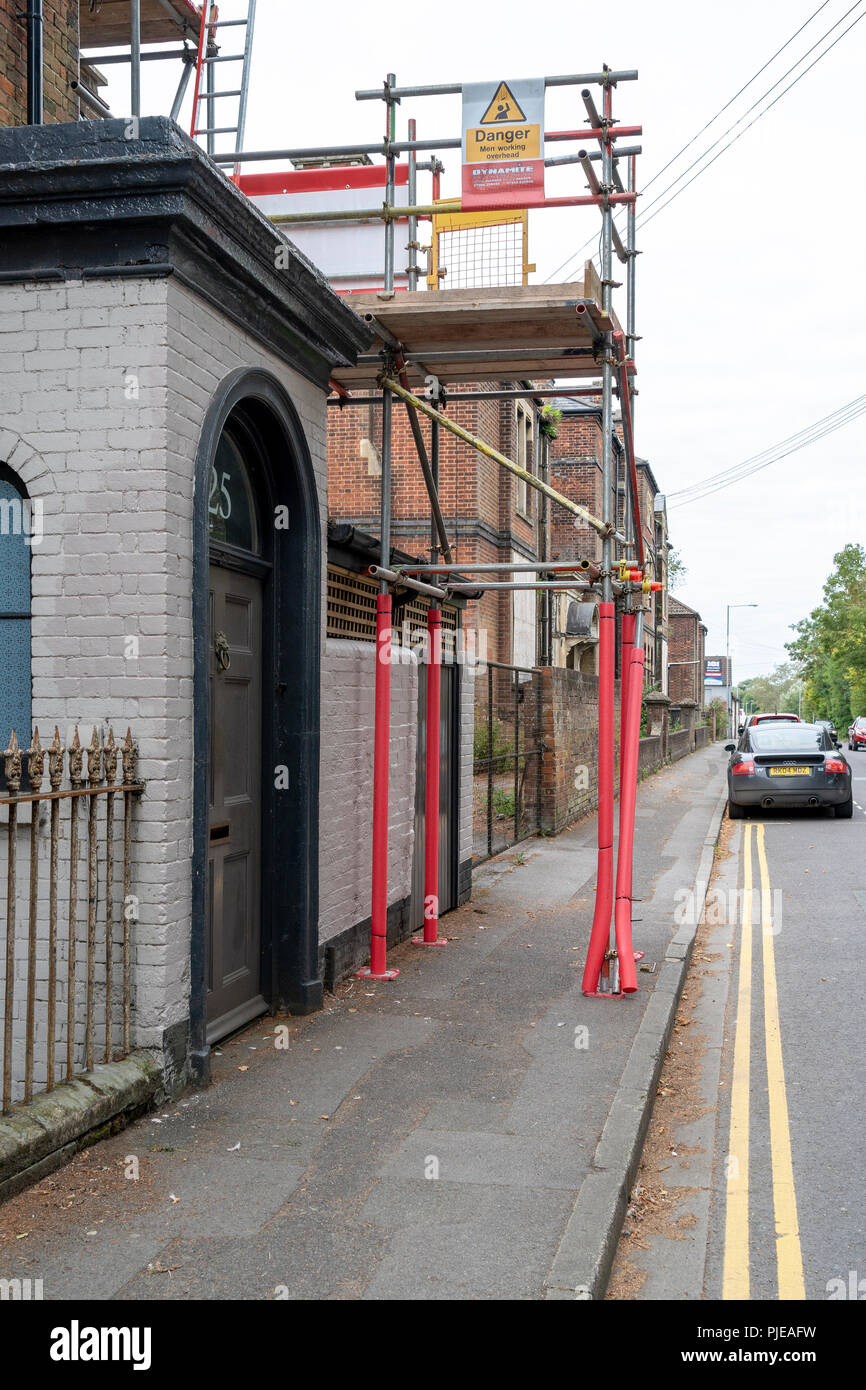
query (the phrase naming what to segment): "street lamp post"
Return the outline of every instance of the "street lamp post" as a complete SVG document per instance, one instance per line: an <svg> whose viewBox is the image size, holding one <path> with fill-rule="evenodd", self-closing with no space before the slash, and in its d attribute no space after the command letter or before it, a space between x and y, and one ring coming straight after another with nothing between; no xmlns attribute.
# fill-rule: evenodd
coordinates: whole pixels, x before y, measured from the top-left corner
<svg viewBox="0 0 866 1390"><path fill-rule="evenodd" d="M730 643L730 613L733 608L758 607L757 603L726 605L726 670L727 692L727 706L729 722L729 732L732 732L731 726L732 710L732 689Z"/></svg>

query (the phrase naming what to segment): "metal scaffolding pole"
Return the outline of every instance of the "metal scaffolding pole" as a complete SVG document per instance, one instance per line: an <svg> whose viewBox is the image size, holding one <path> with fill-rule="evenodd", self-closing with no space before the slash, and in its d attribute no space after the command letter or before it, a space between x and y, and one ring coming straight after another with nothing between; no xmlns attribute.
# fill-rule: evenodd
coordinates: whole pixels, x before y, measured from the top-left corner
<svg viewBox="0 0 866 1390"><path fill-rule="evenodd" d="M417 261L418 242L417 238L418 216L411 214L408 220L408 264L407 268L410 292L416 290L419 272ZM417 203L417 152L411 149L408 160L408 200L411 207ZM416 133L416 121L411 118L408 122L409 139L414 141Z"/></svg>
<svg viewBox="0 0 866 1390"><path fill-rule="evenodd" d="M394 567L400 574L413 575L423 574L478 573L508 573L535 572L540 567L538 562L521 562L461 563L450 566L435 562L428 564L416 564ZM585 574L589 571L594 579L598 577L593 565L587 560L575 560L571 561L549 561L543 566L547 571Z"/></svg>
<svg viewBox="0 0 866 1390"><path fill-rule="evenodd" d="M608 554L610 555L612 538L627 544L627 538L614 530L609 515L606 520L600 520L585 508L574 502L537 478L528 470L515 463L499 452L446 417L438 417L442 426L486 456L503 466L530 486L559 503L575 516L593 528L608 541ZM382 385L430 417L435 413L432 406L403 388L399 383L384 375ZM610 415L610 403L608 399L608 412Z"/></svg>
<svg viewBox="0 0 866 1390"><path fill-rule="evenodd" d="M606 68L601 72L593 72L582 74L554 76L544 76L543 81L545 87L600 85L607 87L622 81L635 81L638 77L638 70L626 70L613 72ZM397 88L392 88L391 95L397 99L414 97L462 94L463 86L459 83L427 85ZM356 101L383 99L383 90L379 89L355 91Z"/></svg>
<svg viewBox="0 0 866 1390"><path fill-rule="evenodd" d="M141 113L141 31L140 0L130 0L130 59L131 63L130 76L131 100L131 116L138 117Z"/></svg>
<svg viewBox="0 0 866 1390"><path fill-rule="evenodd" d="M488 391L454 391L450 397L451 402L491 400L550 398L562 397L563 399L600 397L602 393L598 385L580 388L569 387L561 388L554 387L517 389L507 388ZM360 396L342 395L328 400L327 405L381 405L381 394Z"/></svg>
<svg viewBox="0 0 866 1390"><path fill-rule="evenodd" d="M627 206L627 299L626 332L628 355L634 363L636 356L635 313L636 285L636 205L634 201ZM628 167L628 191L636 194L636 158L630 155ZM632 417L634 419L634 389L630 378L630 386Z"/></svg>

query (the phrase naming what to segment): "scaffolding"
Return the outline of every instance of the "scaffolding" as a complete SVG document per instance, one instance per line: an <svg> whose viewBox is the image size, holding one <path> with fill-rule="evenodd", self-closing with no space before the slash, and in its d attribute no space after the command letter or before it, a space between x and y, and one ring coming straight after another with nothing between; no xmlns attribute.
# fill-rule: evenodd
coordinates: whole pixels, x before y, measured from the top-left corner
<svg viewBox="0 0 866 1390"><path fill-rule="evenodd" d="M419 139L412 119L405 139L397 136L397 108L403 99L461 94L462 84L400 87L391 73L379 89L356 91L358 101L383 101L385 112L383 141L304 149L233 151L214 160L225 166L286 159L295 163L384 158L384 200L381 206L341 211L274 214L271 221L284 229L313 222L384 223L384 289L374 294L354 294L350 302L376 333L373 345L353 366L334 370L329 408L377 404L382 410L380 560L368 570L377 581L371 941L370 962L359 974L379 981L395 977L386 957L392 589L403 588L429 597L428 624L424 929L418 943L442 946L438 922L439 695L441 672L441 603L447 596L505 589L588 590L599 597L599 809L595 908L582 986L586 995L621 998L637 989L632 933L632 861L643 658L643 600L656 584L646 562L633 436L635 359L636 161L641 146L624 143L641 135L641 126L621 124L613 115L613 92L639 74L602 67L601 71L543 78L543 87L579 87L587 124L572 129L543 132L545 144L570 143L578 150L544 159L545 166L574 165L585 178L587 192L531 200L531 207L597 206L601 215L601 274L588 264L582 281L556 286L527 285L525 241L518 269L513 249L506 252L512 284L441 290L439 274L428 271L430 291L419 293L418 221L438 218L438 231L464 226L462 200L440 198L438 154L462 146L461 138ZM583 561L459 566L454 560L438 493L439 439L443 428L492 460L601 537L601 565ZM602 515L597 517L530 470L510 459L445 415L449 387L484 381L528 383L520 387L462 392L455 399L590 396L602 402ZM395 397L407 412L432 514L430 565L392 565L392 434ZM614 878L614 716L615 614L621 611L620 832ZM517 192L487 208L473 199L477 225L493 226L497 210L503 223L525 227L526 200ZM613 393L619 395L626 473L624 520L618 529L615 498ZM395 226L408 218L408 291L395 292ZM626 326L620 325L612 305L614 255L626 268ZM417 174L421 152L428 153L433 182L431 202L418 202ZM397 205L395 172L399 155L409 156L409 205ZM613 223L618 204L627 210L625 243ZM572 383L560 388L531 386L532 378ZM431 421L429 454L420 427L421 414ZM572 384L600 374L600 383ZM592 89L601 91L600 111Z"/></svg>

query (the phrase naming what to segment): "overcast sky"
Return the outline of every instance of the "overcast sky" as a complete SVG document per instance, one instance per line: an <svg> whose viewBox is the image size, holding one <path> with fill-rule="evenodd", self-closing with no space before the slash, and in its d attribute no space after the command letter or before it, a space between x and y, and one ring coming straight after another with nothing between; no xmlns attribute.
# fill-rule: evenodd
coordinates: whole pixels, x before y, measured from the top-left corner
<svg viewBox="0 0 866 1390"><path fill-rule="evenodd" d="M864 162L861 154L866 18L639 236L637 315L638 347L637 451L649 459L661 489L668 494L758 453L866 391L866 280L863 269ZM625 123L643 124L640 188L679 150L817 9L821 0L729 0L722 6L687 0L622 0L615 6L537 0L533 6L489 6L442 0L433 8L331 0L325 8L259 0L246 140L249 149L353 143L382 136L382 103L356 103L354 90L379 86L389 69L406 85L586 72L600 68L639 69L640 78L615 92L615 114ZM762 673L784 659L790 625L816 605L835 550L864 538L866 416L808 448L701 502L669 509L670 534L689 571L676 595L700 611L709 630L707 652L724 652L726 604L758 603L731 613L734 679ZM829 0L808 27L645 195L644 204L721 134L851 7L851 0ZM597 209L539 210L530 214L530 256L542 281L599 229ZM402 103L398 130L414 115L420 139L460 135L459 98L428 98ZM144 110L168 112L179 65L149 62L144 69ZM545 125L552 130L583 123L578 88L548 90ZM548 171L548 193L584 192L579 169ZM107 98L116 115L129 110L127 78L114 68ZM459 152L446 151L443 194L459 193ZM862 0L808 62L866 9ZM220 0L221 18L245 12L238 0ZM424 174L419 196L430 195Z"/></svg>

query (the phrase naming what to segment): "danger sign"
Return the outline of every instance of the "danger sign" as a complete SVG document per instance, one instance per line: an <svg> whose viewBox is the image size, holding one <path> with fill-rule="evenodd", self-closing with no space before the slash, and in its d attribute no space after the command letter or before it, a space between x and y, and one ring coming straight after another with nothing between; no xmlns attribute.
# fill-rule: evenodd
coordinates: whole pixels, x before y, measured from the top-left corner
<svg viewBox="0 0 866 1390"><path fill-rule="evenodd" d="M518 208L540 204L544 198L544 164L543 143L544 79L525 80L463 85L463 145L462 206L464 210L484 207Z"/></svg>

